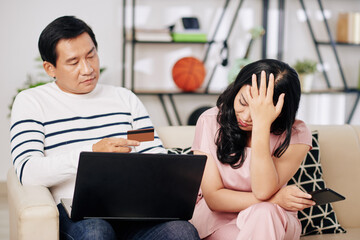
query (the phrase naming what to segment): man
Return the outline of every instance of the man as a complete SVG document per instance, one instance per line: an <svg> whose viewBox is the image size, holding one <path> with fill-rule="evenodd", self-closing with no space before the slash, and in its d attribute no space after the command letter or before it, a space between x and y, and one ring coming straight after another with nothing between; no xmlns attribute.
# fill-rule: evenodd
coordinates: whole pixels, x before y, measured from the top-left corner
<svg viewBox="0 0 360 240"><path fill-rule="evenodd" d="M128 130L152 128L153 126L148 114L140 100L130 91L124 88L97 84L100 72L95 35L89 26L81 20L71 16L64 16L55 20L44 29L39 38L39 49L43 62L43 66L47 74L56 81L35 88L23 91L17 96L13 106L11 117L11 152L15 169L21 183L25 185L42 185L49 188L56 202L60 203L60 198L72 198L80 151L113 152L129 152L133 149L138 152L151 153L166 153L158 136L151 142L139 142L122 138ZM134 239L198 239L198 234L192 225L186 221L175 221L158 224L131 224L124 226L116 222L112 223L101 219L90 219L74 222L66 214L61 204L58 204L60 223L60 235L62 239L116 239L116 237Z"/></svg>

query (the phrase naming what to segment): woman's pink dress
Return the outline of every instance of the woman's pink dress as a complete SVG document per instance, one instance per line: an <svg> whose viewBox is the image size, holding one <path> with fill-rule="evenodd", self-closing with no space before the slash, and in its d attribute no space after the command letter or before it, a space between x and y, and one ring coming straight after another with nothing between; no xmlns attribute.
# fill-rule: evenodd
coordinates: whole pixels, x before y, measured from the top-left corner
<svg viewBox="0 0 360 240"><path fill-rule="evenodd" d="M247 239L299 239L301 231L301 225L297 217L297 212L286 211L278 205L266 202L256 204L238 213L228 213L211 211L202 197L200 193L191 222L197 229L201 238L218 239ZM233 169L230 165L221 163L217 158L215 141L215 137L219 126L216 119L219 110L215 107L208 110L201 115L197 123L195 136L192 150L195 150L210 154L215 161L221 176L225 188L241 191L251 192L250 171L250 164L251 148L246 148L246 158L241 168ZM296 120L293 126L292 136L290 144L305 144L311 146L311 133L303 121ZM271 134L270 139L270 145L272 153L278 147L284 137Z"/></svg>

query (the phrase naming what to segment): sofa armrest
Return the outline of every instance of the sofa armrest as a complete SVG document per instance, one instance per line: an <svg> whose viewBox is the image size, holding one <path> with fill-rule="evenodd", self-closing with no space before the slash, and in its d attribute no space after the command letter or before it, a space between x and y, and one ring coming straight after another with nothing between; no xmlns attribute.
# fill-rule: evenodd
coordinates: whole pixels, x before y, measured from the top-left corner
<svg viewBox="0 0 360 240"><path fill-rule="evenodd" d="M10 168L7 175L7 181L9 209L10 239L35 239L39 240L44 239L48 240L51 239L59 239L59 222L57 206L48 188L41 186L25 186L21 185L17 177L13 168Z"/></svg>

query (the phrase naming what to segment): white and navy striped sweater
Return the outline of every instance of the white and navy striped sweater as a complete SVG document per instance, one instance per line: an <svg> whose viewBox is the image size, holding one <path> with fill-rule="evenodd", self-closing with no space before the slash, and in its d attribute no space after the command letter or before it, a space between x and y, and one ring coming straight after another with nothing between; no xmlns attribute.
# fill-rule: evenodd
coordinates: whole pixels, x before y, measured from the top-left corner
<svg viewBox="0 0 360 240"><path fill-rule="evenodd" d="M105 137L114 137L127 138L127 130L153 128L152 123L145 108L138 98L130 91L124 88L98 84L92 92L84 95L77 95L64 92L58 88L54 81L45 85L23 91L17 96L13 106L11 117L11 152L15 169L20 181L25 185L42 185L50 188L56 202L59 202L60 198L72 198L79 156L80 151L92 151L92 145ZM155 133L155 140L151 142L143 142L135 148L135 152L158 153L165 153L162 143Z"/></svg>

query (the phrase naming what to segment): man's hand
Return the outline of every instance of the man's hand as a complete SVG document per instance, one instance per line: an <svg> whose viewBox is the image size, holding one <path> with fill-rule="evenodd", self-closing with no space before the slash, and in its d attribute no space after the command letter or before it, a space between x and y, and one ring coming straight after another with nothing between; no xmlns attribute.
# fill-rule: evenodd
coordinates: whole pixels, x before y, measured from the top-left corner
<svg viewBox="0 0 360 240"><path fill-rule="evenodd" d="M316 203L315 202L311 200L311 195L302 191L297 187L293 185L290 185L280 189L270 200L270 202L277 204L286 210L291 211L299 211L312 206Z"/></svg>
<svg viewBox="0 0 360 240"><path fill-rule="evenodd" d="M129 140L121 138L104 138L98 142L94 144L93 144L92 148L93 152L122 152L124 153L131 152L131 147L134 146L139 146L140 142L133 140Z"/></svg>

